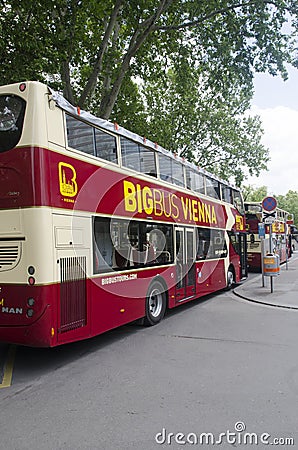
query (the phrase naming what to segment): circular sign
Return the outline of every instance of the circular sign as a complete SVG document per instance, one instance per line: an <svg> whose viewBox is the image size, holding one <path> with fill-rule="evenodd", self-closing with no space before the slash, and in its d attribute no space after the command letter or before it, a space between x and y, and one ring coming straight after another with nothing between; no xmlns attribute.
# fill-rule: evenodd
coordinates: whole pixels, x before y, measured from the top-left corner
<svg viewBox="0 0 298 450"><path fill-rule="evenodd" d="M262 202L262 208L266 211L270 212L275 210L277 206L277 200L273 197L267 196L269 197L265 197Z"/></svg>

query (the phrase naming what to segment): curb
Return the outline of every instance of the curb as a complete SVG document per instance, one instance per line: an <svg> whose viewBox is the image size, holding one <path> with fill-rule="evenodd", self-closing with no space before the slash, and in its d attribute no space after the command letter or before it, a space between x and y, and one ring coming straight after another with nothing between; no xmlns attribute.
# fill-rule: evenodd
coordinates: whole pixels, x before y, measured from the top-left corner
<svg viewBox="0 0 298 450"><path fill-rule="evenodd" d="M246 283L239 285L241 286L237 286L233 289L233 293L238 297L250 302L254 303L258 303L263 305L272 307L277 308L292 310L298 310L298 306L284 305L286 304L271 303L273 302L263 300L259 300L257 295L253 296L256 298L252 298L248 296L250 294L242 293L244 291L243 286L245 285L246 287L257 283L261 280L261 273L259 276L247 281ZM288 262L289 265L293 265L290 263L294 263L297 262L298 258L297 252ZM297 270L296 266L294 270ZM239 290L240 292L237 291Z"/></svg>
<svg viewBox="0 0 298 450"><path fill-rule="evenodd" d="M298 307L290 306L275 304L258 300L253 299L245 296L236 292L237 287L236 289L233 289L233 293L238 297L245 300L256 304L260 304L277 308L293 310L298 310Z"/></svg>

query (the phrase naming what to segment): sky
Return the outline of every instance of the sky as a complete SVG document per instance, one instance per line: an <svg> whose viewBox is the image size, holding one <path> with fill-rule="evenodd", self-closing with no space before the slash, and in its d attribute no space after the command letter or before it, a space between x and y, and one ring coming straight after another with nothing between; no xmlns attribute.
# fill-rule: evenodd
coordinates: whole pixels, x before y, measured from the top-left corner
<svg viewBox="0 0 298 450"><path fill-rule="evenodd" d="M249 177L245 184L249 184L256 188L262 186L268 186L268 195L284 195L290 190L298 191L298 69L290 67L288 80L284 81L279 77L274 77L268 74L256 74L254 83L255 93L252 102L251 112L260 116L263 124L264 134L262 142L269 150L270 160L268 164L268 171L262 171L259 177Z"/></svg>

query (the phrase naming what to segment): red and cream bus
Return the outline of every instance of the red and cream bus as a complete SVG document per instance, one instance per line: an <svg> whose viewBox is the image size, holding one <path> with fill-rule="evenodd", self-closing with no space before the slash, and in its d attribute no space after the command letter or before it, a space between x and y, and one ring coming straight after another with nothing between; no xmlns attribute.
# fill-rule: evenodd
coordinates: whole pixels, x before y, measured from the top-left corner
<svg viewBox="0 0 298 450"><path fill-rule="evenodd" d="M248 234L247 241L247 252L248 270L259 272L262 270L261 258L262 248L261 249L260 225L264 226L264 254L268 253L270 249L269 232L269 225L264 225L262 219L262 207L261 203L255 202L245 202L246 225ZM276 221L272 225L272 237L271 248L273 252L279 256L281 264L286 262L287 258L291 256L292 252L291 243L291 231L290 226L293 222L293 215L280 208L276 208Z"/></svg>
<svg viewBox="0 0 298 450"><path fill-rule="evenodd" d="M162 319L166 309L227 287L246 277L246 240L244 208L239 190L216 178L149 141L114 124L98 118L71 105L60 95L41 83L28 82L0 87L0 341L36 346L54 346L94 336L142 317L145 324L154 325Z"/></svg>

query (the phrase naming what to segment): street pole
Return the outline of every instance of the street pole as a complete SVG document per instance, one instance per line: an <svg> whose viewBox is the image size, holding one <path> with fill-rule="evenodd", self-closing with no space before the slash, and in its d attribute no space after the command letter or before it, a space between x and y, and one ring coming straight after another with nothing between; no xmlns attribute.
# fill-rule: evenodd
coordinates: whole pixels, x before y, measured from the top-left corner
<svg viewBox="0 0 298 450"><path fill-rule="evenodd" d="M261 262L262 280L262 287L265 287L265 282L264 269L264 265L265 247L265 238L261 237Z"/></svg>
<svg viewBox="0 0 298 450"><path fill-rule="evenodd" d="M272 254L273 254L272 241L272 223L270 223L269 226L269 253ZM271 293L273 293L273 278L274 277L270 276L270 285Z"/></svg>
<svg viewBox="0 0 298 450"><path fill-rule="evenodd" d="M269 227L269 254L273 256L274 257L273 253L272 232L272 224L277 217L277 213L276 211L277 205L277 201L274 197L268 196L263 199L262 204L262 218L265 224L268 223ZM271 274L270 275L271 294L273 291L273 278Z"/></svg>
<svg viewBox="0 0 298 450"><path fill-rule="evenodd" d="M288 254L289 250L287 240L287 228L288 214L287 212L285 216L284 231L284 235L286 250L286 270L288 270Z"/></svg>

